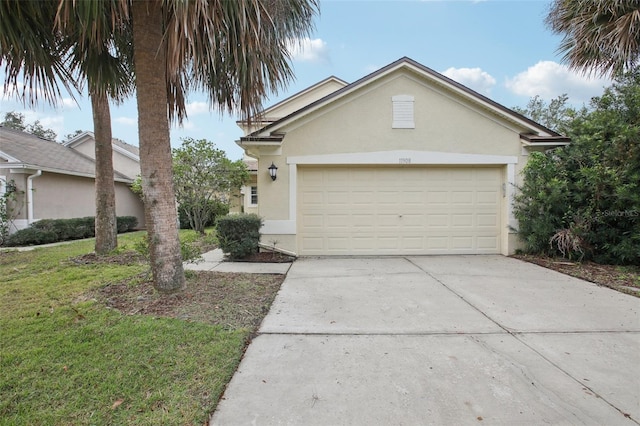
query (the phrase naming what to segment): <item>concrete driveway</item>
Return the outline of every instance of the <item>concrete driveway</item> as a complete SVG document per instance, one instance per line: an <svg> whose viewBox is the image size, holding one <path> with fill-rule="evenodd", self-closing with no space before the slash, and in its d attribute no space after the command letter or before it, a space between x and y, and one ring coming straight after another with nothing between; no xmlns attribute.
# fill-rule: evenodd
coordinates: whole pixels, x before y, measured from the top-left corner
<svg viewBox="0 0 640 426"><path fill-rule="evenodd" d="M232 380L210 423L214 425L472 425L484 424L525 425L551 424L640 425L640 299L503 256L431 256L427 257L360 258L303 258L294 263L271 309Z"/></svg>

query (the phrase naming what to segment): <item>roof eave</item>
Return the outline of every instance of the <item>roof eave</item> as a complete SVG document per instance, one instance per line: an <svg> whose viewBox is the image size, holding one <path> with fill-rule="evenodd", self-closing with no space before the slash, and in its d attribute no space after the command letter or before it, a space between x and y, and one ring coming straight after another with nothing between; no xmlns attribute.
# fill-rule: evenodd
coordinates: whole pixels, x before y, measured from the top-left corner
<svg viewBox="0 0 640 426"><path fill-rule="evenodd" d="M0 163L0 169L9 169L11 173L27 173L34 172L38 170L45 172L89 178L95 179L95 174L81 172L55 168L38 166L39 165L24 163ZM131 184L133 182L133 178L114 176L114 181Z"/></svg>
<svg viewBox="0 0 640 426"><path fill-rule="evenodd" d="M536 146L541 147L557 147L566 146L570 144L572 140L568 137L562 136L541 136L525 133L520 134L521 143L526 147L532 147Z"/></svg>

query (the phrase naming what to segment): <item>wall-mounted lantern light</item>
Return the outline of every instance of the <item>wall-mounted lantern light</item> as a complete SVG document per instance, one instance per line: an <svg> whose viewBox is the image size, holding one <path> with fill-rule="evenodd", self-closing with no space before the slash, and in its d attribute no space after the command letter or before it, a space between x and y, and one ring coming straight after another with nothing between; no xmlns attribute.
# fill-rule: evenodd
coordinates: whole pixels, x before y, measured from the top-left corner
<svg viewBox="0 0 640 426"><path fill-rule="evenodd" d="M278 167L272 162L272 164L268 167L269 173L270 176L273 181L275 181L277 177L277 171Z"/></svg>

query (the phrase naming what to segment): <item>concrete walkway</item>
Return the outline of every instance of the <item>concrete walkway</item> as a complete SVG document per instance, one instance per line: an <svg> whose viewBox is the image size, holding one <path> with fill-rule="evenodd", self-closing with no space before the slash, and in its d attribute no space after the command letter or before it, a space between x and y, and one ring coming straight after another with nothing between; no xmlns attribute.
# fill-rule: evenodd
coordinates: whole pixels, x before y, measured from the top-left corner
<svg viewBox="0 0 640 426"><path fill-rule="evenodd" d="M301 258L293 264L270 311L237 370L211 420L211 425L536 425L541 424L638 425L640 421L640 299L514 259L497 256L434 256L428 257L366 258Z"/></svg>
<svg viewBox="0 0 640 426"><path fill-rule="evenodd" d="M291 263L267 263L245 262L230 262L224 261L224 255L221 249L216 249L202 255L203 261L196 263L184 263L184 270L225 272L246 273L281 274L286 274L291 266Z"/></svg>

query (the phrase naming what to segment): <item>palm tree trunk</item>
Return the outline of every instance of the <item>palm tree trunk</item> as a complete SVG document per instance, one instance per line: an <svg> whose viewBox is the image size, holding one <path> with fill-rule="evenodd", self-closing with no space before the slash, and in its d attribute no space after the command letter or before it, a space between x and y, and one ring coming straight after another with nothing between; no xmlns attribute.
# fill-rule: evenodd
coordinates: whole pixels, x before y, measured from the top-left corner
<svg viewBox="0 0 640 426"><path fill-rule="evenodd" d="M114 177L112 151L112 137L109 102L105 93L100 94L95 92L90 94L94 126L95 148L95 189L96 193L95 250L97 254L105 254L117 248L117 231Z"/></svg>
<svg viewBox="0 0 640 426"><path fill-rule="evenodd" d="M162 3L158 1L132 1L132 8L134 59L138 115L139 140L142 183L152 271L155 289L162 292L171 292L183 289L185 282L178 233L177 212L173 184L172 163L169 128L166 70L166 50L163 38L163 20Z"/></svg>

